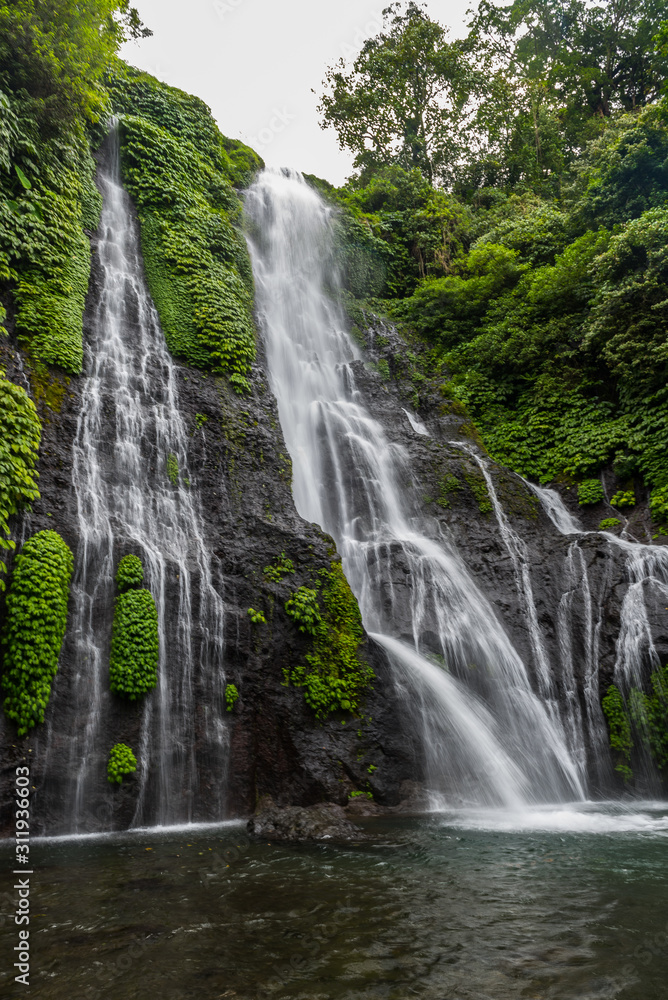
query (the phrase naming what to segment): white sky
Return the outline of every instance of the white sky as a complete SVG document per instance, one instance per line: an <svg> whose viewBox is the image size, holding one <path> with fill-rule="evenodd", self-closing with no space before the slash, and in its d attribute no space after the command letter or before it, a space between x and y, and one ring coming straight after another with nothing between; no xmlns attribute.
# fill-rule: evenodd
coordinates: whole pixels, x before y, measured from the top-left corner
<svg viewBox="0 0 668 1000"><path fill-rule="evenodd" d="M172 0L132 0L145 24L154 31L153 37L125 45L122 55L127 61L166 82L200 97L210 106L223 134L244 140L261 154L269 166L292 166L340 185L351 172L352 157L339 149L335 132L319 129L317 108L327 67L343 56L353 59L365 39L380 30L381 12L389 0L338 0L331 2L316 0L191 0L186 4ZM451 38L465 34L466 10L474 5L473 0L427 0L429 15L451 29Z"/></svg>

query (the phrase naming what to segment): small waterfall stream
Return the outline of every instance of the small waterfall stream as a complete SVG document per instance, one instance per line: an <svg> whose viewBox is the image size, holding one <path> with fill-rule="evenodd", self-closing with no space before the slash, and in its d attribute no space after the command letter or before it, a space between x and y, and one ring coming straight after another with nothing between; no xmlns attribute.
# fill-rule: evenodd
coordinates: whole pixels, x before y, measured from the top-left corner
<svg viewBox="0 0 668 1000"><path fill-rule="evenodd" d="M142 557L146 585L152 592L158 609L160 648L158 686L135 711L142 714L140 744L133 747L139 761L140 787L134 825L188 822L196 813L195 799L203 768L220 798L213 817L222 817L227 736L224 718L223 603L212 582L210 553L205 542L196 493L190 486L186 454L186 427L180 413L175 370L144 282L137 230L126 194L120 183L118 137L113 129L98 180L104 197L97 256L101 278L87 358L87 372L74 446L73 483L77 503L79 540L73 585L75 616L70 625L76 647L76 677L70 690L72 729L68 736L71 782L71 831L104 827L111 817L111 804L98 805L109 748L100 733L115 698L108 690L107 670L110 636L108 614L115 597L114 575L120 557L130 551ZM202 705L195 700L198 686L207 692ZM95 818L88 814L97 801Z"/></svg>
<svg viewBox="0 0 668 1000"><path fill-rule="evenodd" d="M585 795L582 762L572 754L552 697L550 678L536 623L533 668L541 678L538 693L533 690L528 671L455 547L408 503L402 484L412 480L404 449L391 443L364 405L355 383L353 362L360 356L345 330L345 320L324 290L335 282L329 256L331 236L329 210L298 174L264 172L246 196L256 282L258 314L267 349L270 374L286 441L293 460L295 501L302 516L321 525L335 537L351 585L358 598L365 624L395 664L395 676L422 727L430 786L453 802L517 807L521 803L582 799ZM529 581L522 572L520 540L497 511L521 578L528 607L533 607Z"/></svg>

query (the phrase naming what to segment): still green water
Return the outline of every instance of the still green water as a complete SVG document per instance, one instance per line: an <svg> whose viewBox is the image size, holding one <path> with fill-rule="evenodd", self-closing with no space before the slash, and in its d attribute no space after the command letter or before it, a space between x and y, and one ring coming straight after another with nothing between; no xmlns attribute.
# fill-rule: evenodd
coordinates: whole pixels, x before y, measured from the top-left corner
<svg viewBox="0 0 668 1000"><path fill-rule="evenodd" d="M242 826L139 832L114 837L34 842L32 849L31 988L15 984L10 970L17 929L7 916L0 931L2 997L34 994L45 1000L160 998L164 1000L257 1000L261 997L297 1000L409 1000L414 997L436 1000L595 1000L663 1000L668 997L668 807L648 804L629 813L611 808L563 809L520 817L470 813L367 822L368 843L301 846L249 842ZM3 845L4 871L11 868L10 847Z"/></svg>

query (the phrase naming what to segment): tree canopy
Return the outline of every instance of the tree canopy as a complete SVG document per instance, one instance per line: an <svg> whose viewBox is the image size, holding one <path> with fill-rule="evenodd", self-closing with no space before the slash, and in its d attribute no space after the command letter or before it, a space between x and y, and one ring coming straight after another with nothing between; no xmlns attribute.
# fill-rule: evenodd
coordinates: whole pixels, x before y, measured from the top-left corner
<svg viewBox="0 0 668 1000"><path fill-rule="evenodd" d="M333 126L337 131L341 148L347 148L355 154L355 166L362 168L395 162L407 168L418 167L430 181L457 152L456 134L460 127L467 91L467 70L459 46L447 41L445 28L429 18L422 7L410 0L403 11L397 2L384 10L385 26L377 36L367 40L351 68L347 69L343 59L328 71L326 79L327 89L319 106L324 126Z"/></svg>

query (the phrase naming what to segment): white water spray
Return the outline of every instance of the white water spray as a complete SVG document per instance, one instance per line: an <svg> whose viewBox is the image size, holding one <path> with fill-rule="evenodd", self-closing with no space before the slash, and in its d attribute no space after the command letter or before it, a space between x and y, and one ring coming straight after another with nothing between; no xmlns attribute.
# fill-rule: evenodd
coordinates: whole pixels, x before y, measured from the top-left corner
<svg viewBox="0 0 668 1000"><path fill-rule="evenodd" d="M246 210L253 236L251 245L256 281L258 316L266 344L272 385L277 398L282 427L293 462L295 503L301 515L322 525L336 540L366 625L395 663L396 683L408 690L407 704L420 716L431 787L452 801L516 807L519 803L583 798L582 775L546 702L533 691L526 668L488 602L476 586L458 552L442 536L432 537L425 519L408 505L400 483L412 479L403 448L388 442L382 428L365 407L356 388L354 368L360 354L348 336L344 317L325 290L337 284L331 261L331 215L319 197L296 173L264 172L246 196Z"/></svg>
<svg viewBox="0 0 668 1000"><path fill-rule="evenodd" d="M72 832L111 824L113 810L108 802L100 803L100 789L111 795L104 770L110 747L100 737L114 697L108 690L109 628L104 612L114 605L114 574L120 557L130 551L139 554L145 568L145 584L154 596L158 610L160 649L158 688L144 699L140 745L134 748L139 760L140 787L134 823L188 822L195 814L194 792L203 766L220 797L212 818L222 817L227 728L224 721L223 601L212 585L210 558L196 496L188 480L185 424L180 414L175 371L143 280L137 229L118 175L118 139L112 130L108 163L100 175L103 203L98 254L101 275L73 456L73 483L77 502L79 539L73 586L75 613L70 628L75 637L76 675L67 693L57 683L54 694L73 700L72 731L67 735L73 788L69 811ZM196 700L197 689L207 692L201 706Z"/></svg>

